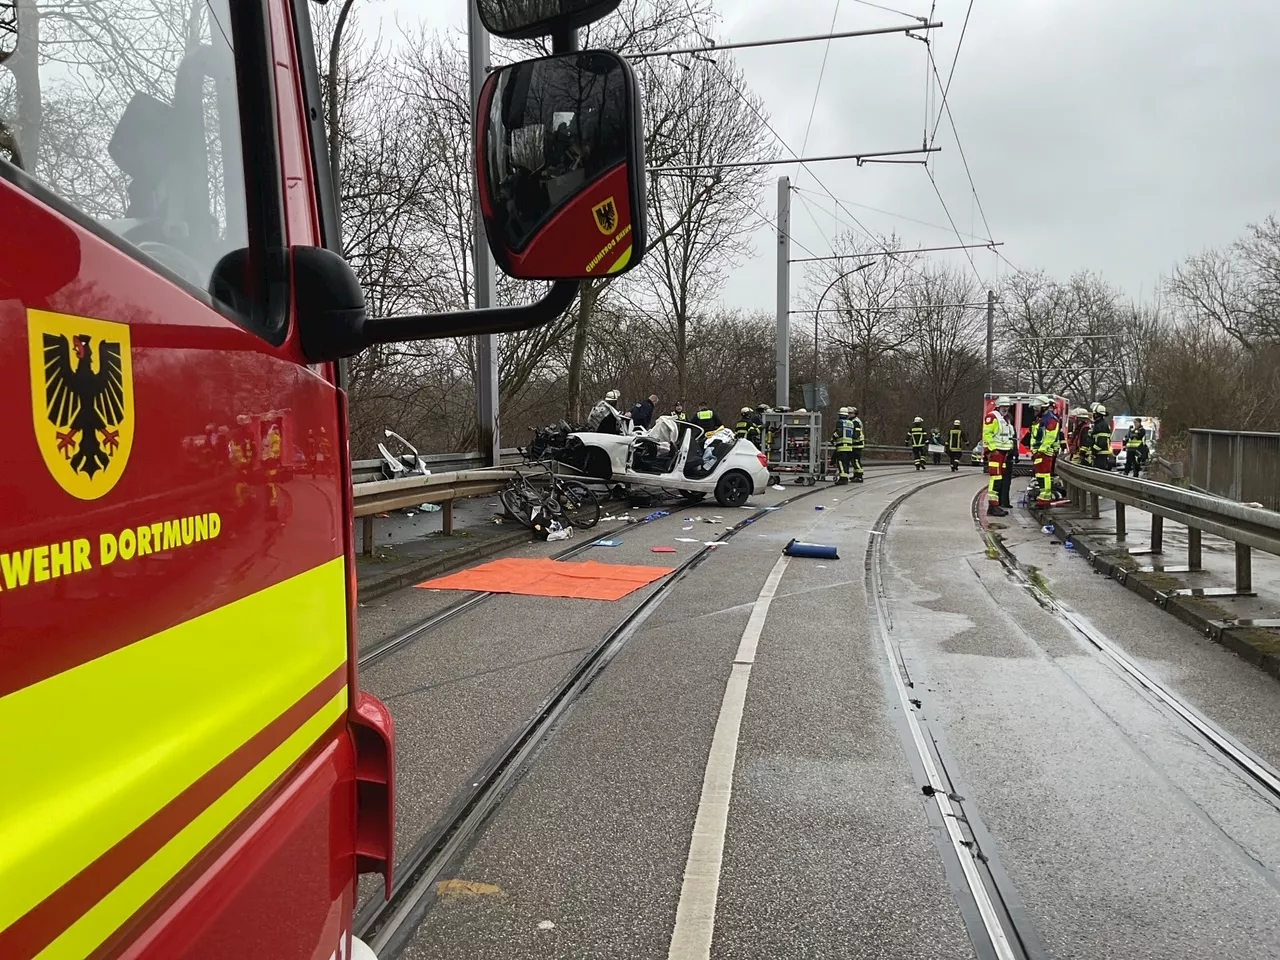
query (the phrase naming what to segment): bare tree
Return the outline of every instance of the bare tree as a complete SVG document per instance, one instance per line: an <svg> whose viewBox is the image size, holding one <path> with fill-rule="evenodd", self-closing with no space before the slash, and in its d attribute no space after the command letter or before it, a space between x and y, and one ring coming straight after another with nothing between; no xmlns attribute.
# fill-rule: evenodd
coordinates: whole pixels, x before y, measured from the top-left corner
<svg viewBox="0 0 1280 960"><path fill-rule="evenodd" d="M1001 294L997 333L1001 365L1013 375L1018 386L1025 382L1032 391L1057 394L1063 388L1062 371L1071 366L1072 344L1065 337L1069 313L1069 291L1042 271L1030 273L1019 272L1008 277Z"/></svg>
<svg viewBox="0 0 1280 960"><path fill-rule="evenodd" d="M1259 224L1251 224L1245 237L1224 250L1210 249L1188 258L1176 268L1168 283L1168 292L1180 309L1210 320L1247 349L1280 340L1280 224L1272 214Z"/></svg>
<svg viewBox="0 0 1280 960"><path fill-rule="evenodd" d="M839 349L852 382L852 394L863 414L869 416L876 407L877 385L884 382L886 359L905 348L912 338L905 311L910 305L909 294L920 279L917 265L920 255L900 252L904 244L896 235L874 240L847 233L835 239L834 249L843 259L819 265L809 286L808 297L815 310L822 291L835 282L824 302L823 309L834 309L834 313L821 313L819 325L825 337Z"/></svg>
<svg viewBox="0 0 1280 960"><path fill-rule="evenodd" d="M1161 305L1158 301L1151 304L1130 303L1124 313L1121 323L1122 336L1116 347L1114 358L1119 374L1118 395L1128 412L1140 414L1150 409L1155 396L1154 383L1155 367L1164 347L1167 331Z"/></svg>
<svg viewBox="0 0 1280 960"><path fill-rule="evenodd" d="M678 391L683 396L689 385L689 329L699 309L709 304L718 293L730 269L746 254L749 234L758 219L753 206L763 187L761 167L715 168L762 156L768 141L761 103L746 88L745 77L726 55L717 64L698 59L689 64L653 62L647 64L650 115L650 162L660 166L692 166L698 169L653 175L649 188L649 221L659 238L650 248L641 280L651 308L655 334L668 346L675 365Z"/></svg>
<svg viewBox="0 0 1280 960"><path fill-rule="evenodd" d="M908 328L913 364L918 373L922 397L927 399L931 423L940 427L950 412L958 411L963 404L962 392L980 380L985 367L985 318L979 310L966 305L976 301L978 290L969 275L941 266L925 268L923 279L908 290Z"/></svg>

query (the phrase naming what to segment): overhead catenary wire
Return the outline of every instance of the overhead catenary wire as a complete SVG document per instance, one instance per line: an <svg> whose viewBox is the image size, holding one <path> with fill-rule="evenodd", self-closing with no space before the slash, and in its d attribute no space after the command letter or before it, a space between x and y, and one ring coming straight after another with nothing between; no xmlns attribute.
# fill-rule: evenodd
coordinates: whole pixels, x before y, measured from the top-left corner
<svg viewBox="0 0 1280 960"><path fill-rule="evenodd" d="M811 204L807 200L799 191L793 191L804 210L827 244L833 255L836 253L835 242L836 231L833 230L831 238L827 238L824 232L824 228L820 224Z"/></svg>
<svg viewBox="0 0 1280 960"><path fill-rule="evenodd" d="M905 11L874 2L871 0L852 0L854 3L871 8L893 13L904 16L912 17L918 20L925 19Z"/></svg>
<svg viewBox="0 0 1280 960"><path fill-rule="evenodd" d="M800 152L801 156L805 153L810 135L827 63L831 46L830 35L826 43L813 98ZM831 23L828 31L829 35L834 32L841 5L841 0L836 0ZM804 169L803 165L797 172L796 180L797 184Z"/></svg>
<svg viewBox="0 0 1280 960"><path fill-rule="evenodd" d="M949 226L930 222L911 217L901 213L847 200L848 199L840 198L835 201L843 207L855 207L934 229L952 233L952 228ZM964 232L964 236L975 240L990 241L991 237ZM805 188L792 187L797 194L808 194L817 198L817 194ZM838 210L834 212L838 217Z"/></svg>
<svg viewBox="0 0 1280 960"><path fill-rule="evenodd" d="M834 27L829 33L746 41L719 43L704 35L695 27L695 31L704 42L701 46L671 48L622 54L627 60L636 61L666 56L691 55L826 41L829 46L833 40L886 35L897 33L913 33L920 30L930 30L942 27L943 23L930 20L909 24L859 29L835 32Z"/></svg>
<svg viewBox="0 0 1280 960"><path fill-rule="evenodd" d="M970 187L973 198L987 233L987 238L992 238L992 232L979 196L967 159L949 103L944 99L941 104L940 113L946 114ZM928 61L932 68L933 75L941 82L936 63L931 47L928 51Z"/></svg>
<svg viewBox="0 0 1280 960"><path fill-rule="evenodd" d="M984 284L985 282L970 252L971 246L963 244L963 239L959 230L956 225L932 171L926 165L925 170L942 207L965 254L980 285Z"/></svg>
<svg viewBox="0 0 1280 960"><path fill-rule="evenodd" d="M921 253L979 249L987 249L1000 246L1002 242L982 242L984 243L925 247L897 250L891 250L878 253L862 253L837 254L830 256L803 258L793 258L789 263L798 263L847 259L863 256L898 256Z"/></svg>
<svg viewBox="0 0 1280 960"><path fill-rule="evenodd" d="M887 151L870 151L858 153L803 157L762 159L727 162L680 164L665 165L647 168L647 173L652 174L681 173L693 171L750 168L760 166L788 165L794 163L799 163L805 167L813 163L854 160L861 164L875 158L902 156L939 152L941 148L933 147L922 147Z"/></svg>
<svg viewBox="0 0 1280 960"><path fill-rule="evenodd" d="M748 107L787 152L791 153L798 163L806 163L779 133L748 96L736 86L716 61L713 59L709 61L734 92ZM851 210L846 207L845 212L853 223L884 253L890 253L886 244L872 233ZM826 184L813 170L808 170L811 176L827 197L836 203L838 210L842 206L841 202ZM909 269L918 276L923 277L923 273L908 264Z"/></svg>
<svg viewBox="0 0 1280 960"><path fill-rule="evenodd" d="M961 48L963 44L973 7L973 0L969 0L968 6L947 80L942 90L941 106L945 107L951 83L954 76ZM930 144L936 138L937 130L941 121L942 109L940 108L938 116L935 121L934 127L929 139Z"/></svg>

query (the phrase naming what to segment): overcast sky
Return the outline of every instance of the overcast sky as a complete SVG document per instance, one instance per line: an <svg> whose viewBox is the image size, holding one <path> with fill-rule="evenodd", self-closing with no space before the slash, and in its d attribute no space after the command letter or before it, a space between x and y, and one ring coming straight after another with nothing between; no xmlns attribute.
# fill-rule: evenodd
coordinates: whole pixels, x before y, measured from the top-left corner
<svg viewBox="0 0 1280 960"><path fill-rule="evenodd" d="M1280 208L1280 109L1276 104L1280 5L1268 0L975 0L948 99L990 229L1008 260L1022 269L1043 268L1062 278L1081 268L1099 272L1134 296L1149 296L1159 277L1190 252L1233 241L1249 224ZM825 42L736 52L750 85L763 98L774 127L791 149L800 152L817 95L805 156L918 148L925 123L925 48L901 35L833 41L819 89ZM801 190L793 205L794 256L829 254L832 231L851 229L849 210L872 233L896 231L909 246L958 242L924 169L917 165L866 165L832 161L801 170L795 165L774 168ZM854 0L717 0L720 39L740 41L828 32L838 7L835 31L906 23L907 17ZM734 272L723 294L727 304L772 311L776 299L773 230L760 222L753 257ZM933 171L959 231L987 237L949 126L943 119ZM374 0L369 11L444 28L465 25L465 0ZM969 0L937 0L933 49L944 79L952 64ZM988 251L974 251L973 261L985 285L1011 270ZM884 5L917 17L929 14L930 4L921 0L882 0ZM759 197L760 213L773 217L777 190L771 183ZM805 268L797 266L792 287L802 287ZM774 157L791 156L786 146L774 143ZM849 206L838 214L828 191Z"/></svg>

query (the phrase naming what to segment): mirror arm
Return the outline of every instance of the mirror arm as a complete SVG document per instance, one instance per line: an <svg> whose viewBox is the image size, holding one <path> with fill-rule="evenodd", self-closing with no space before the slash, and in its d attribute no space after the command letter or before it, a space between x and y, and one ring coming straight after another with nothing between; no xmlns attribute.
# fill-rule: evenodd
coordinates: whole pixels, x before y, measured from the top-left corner
<svg viewBox="0 0 1280 960"><path fill-rule="evenodd" d="M579 280L561 280L555 282L546 295L534 304L428 314L422 314L366 319L362 327L365 343L388 343L518 332L541 326L561 316L571 305L579 290ZM432 335L429 331L435 327L441 333Z"/></svg>

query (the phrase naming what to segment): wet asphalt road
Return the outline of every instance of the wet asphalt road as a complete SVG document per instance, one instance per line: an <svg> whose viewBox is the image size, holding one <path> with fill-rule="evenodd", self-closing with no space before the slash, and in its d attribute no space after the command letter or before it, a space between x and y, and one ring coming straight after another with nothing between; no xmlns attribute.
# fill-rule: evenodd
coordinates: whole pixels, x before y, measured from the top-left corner
<svg viewBox="0 0 1280 960"><path fill-rule="evenodd" d="M762 585L785 543L794 536L838 545L841 560L790 562L764 626L742 720L715 921L714 957L974 957L898 727L885 658L867 602L864 559L871 525L892 497L945 472L884 469L861 487L830 488L750 525L682 582L574 707L455 874L484 885L439 900L405 955L417 958L667 957L707 755L734 654ZM969 513L978 478L965 473L905 501L888 532L884 577L895 637L922 696L927 717L1049 957L1280 957L1280 812L1166 710L1132 685L988 558ZM440 815L454 791L592 643L646 596L649 587L616 604L499 596L362 674L363 683L389 703L397 722L400 850ZM1013 548L1042 570L1046 583L1173 688L1273 764L1280 760L1280 687L1072 557L1053 556L1036 525L1005 530ZM623 548L593 550L587 559L672 566L696 547L673 538L714 539L716 526L684 523L683 516L733 516L734 511L703 505L621 533ZM363 638L396 631L455 596L411 589L360 612ZM518 554L549 554L557 544L525 547ZM676 557L649 552L658 543L677 547Z"/></svg>

